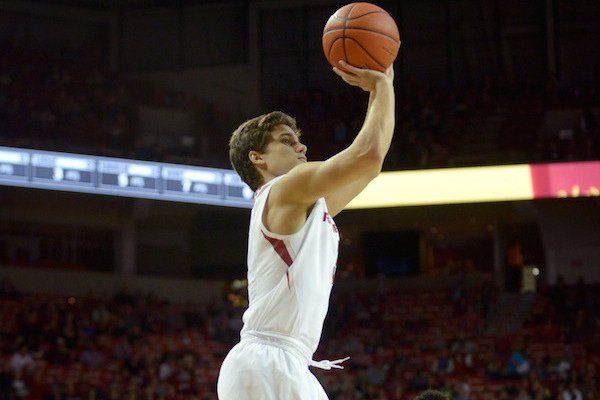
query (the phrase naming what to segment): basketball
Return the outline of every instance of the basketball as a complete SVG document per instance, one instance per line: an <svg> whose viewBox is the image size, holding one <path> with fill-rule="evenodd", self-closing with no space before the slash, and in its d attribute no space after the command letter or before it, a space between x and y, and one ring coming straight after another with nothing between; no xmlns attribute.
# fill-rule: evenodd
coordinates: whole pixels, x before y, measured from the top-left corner
<svg viewBox="0 0 600 400"><path fill-rule="evenodd" d="M370 3L362 2L348 4L338 9L328 20L324 28L322 42L325 55L331 65L340 68L339 60L343 60L356 67L364 67L380 71L384 71L395 61L400 45L400 37L397 25L392 17L382 8Z"/></svg>

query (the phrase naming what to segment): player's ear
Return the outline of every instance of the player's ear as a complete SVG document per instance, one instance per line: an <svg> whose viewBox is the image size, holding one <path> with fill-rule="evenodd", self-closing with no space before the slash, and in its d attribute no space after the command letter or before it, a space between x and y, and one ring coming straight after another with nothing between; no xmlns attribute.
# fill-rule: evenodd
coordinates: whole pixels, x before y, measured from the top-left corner
<svg viewBox="0 0 600 400"><path fill-rule="evenodd" d="M253 150L249 152L248 156L250 160L256 167L261 168L264 166L265 162L260 152Z"/></svg>

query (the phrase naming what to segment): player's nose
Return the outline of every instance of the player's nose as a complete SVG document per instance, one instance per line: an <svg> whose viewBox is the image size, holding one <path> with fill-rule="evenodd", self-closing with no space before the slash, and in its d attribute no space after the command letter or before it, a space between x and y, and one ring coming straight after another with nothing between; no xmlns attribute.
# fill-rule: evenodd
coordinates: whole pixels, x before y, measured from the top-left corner
<svg viewBox="0 0 600 400"><path fill-rule="evenodd" d="M307 150L307 146L306 145L302 143L298 143L296 147L296 151L302 153L302 154L306 154Z"/></svg>

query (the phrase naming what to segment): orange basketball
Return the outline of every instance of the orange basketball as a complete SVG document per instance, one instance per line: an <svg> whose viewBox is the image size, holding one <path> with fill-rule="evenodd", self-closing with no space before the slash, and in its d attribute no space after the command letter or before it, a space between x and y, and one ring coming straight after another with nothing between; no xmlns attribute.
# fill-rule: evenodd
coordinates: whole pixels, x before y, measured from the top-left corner
<svg viewBox="0 0 600 400"><path fill-rule="evenodd" d="M383 71L392 64L396 57L400 46L400 37L397 25L392 17L383 9L373 4L364 2L346 4L336 11L329 19L324 28L322 42L325 55L332 66L340 67L338 61L342 60L356 67L363 67Z"/></svg>

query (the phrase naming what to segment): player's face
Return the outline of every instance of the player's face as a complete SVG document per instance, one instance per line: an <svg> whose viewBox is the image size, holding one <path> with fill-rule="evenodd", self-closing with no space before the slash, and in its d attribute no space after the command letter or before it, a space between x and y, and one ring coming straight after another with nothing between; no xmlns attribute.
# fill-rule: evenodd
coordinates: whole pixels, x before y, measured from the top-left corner
<svg viewBox="0 0 600 400"><path fill-rule="evenodd" d="M278 125L271 133L271 141L269 142L265 151L262 155L267 164L269 171L276 176L282 175L288 172L297 165L307 162L306 152L308 148L299 141L297 134L287 125Z"/></svg>

